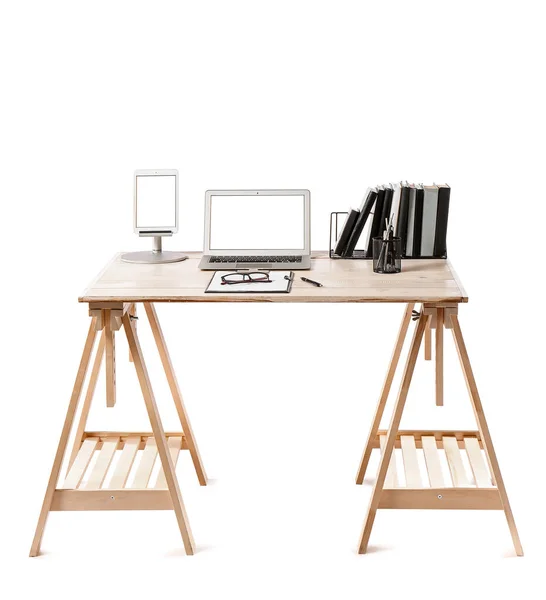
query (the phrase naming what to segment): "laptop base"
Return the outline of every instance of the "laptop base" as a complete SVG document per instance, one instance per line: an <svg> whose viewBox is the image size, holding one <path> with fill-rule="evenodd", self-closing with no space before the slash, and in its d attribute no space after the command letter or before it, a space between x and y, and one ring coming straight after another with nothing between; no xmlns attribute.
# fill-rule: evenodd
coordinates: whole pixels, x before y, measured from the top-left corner
<svg viewBox="0 0 546 600"><path fill-rule="evenodd" d="M217 256L213 257L209 255L204 255L201 260L198 268L201 270L233 270L246 269L261 270L265 269L270 270L309 270L311 266L310 256L301 256L301 261L288 261L278 262L278 260L271 262L247 262L243 261L227 262L219 261ZM210 259L214 259L213 263Z"/></svg>

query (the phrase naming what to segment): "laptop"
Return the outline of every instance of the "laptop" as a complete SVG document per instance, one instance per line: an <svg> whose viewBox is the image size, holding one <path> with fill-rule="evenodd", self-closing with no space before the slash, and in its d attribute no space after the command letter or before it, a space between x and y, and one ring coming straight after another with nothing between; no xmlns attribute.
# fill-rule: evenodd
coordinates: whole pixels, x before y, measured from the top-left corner
<svg viewBox="0 0 546 600"><path fill-rule="evenodd" d="M205 229L204 252L198 268L205 270L267 269L284 269L301 270L310 269L310 190L208 190L205 197Z"/></svg>

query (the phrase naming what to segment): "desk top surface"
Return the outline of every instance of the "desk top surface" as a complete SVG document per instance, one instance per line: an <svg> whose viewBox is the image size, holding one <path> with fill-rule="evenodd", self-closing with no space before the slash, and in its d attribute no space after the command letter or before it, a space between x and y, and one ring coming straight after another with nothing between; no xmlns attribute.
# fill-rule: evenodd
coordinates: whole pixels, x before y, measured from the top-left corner
<svg viewBox="0 0 546 600"><path fill-rule="evenodd" d="M331 260L326 252L313 252L311 271L296 271L291 293L270 294L204 293L214 271L201 271L197 268L202 253L188 252L189 259L182 262L159 265L130 264L121 261L121 254L116 254L79 298L79 302L354 302L358 303L397 302L449 302L457 303L469 301L466 293L449 261L442 259L402 260L402 273L394 275L382 275L373 273L371 260ZM318 288L300 280L300 276L307 276L322 283L324 287Z"/></svg>

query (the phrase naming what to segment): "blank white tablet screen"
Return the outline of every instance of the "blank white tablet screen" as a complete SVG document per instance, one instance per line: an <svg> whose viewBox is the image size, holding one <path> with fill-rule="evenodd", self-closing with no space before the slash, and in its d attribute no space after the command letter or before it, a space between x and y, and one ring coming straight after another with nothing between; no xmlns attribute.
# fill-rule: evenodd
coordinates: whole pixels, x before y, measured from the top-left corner
<svg viewBox="0 0 546 600"><path fill-rule="evenodd" d="M176 181L175 175L136 175L136 220L137 228L150 228L154 227L163 228L175 228L176 224Z"/></svg>
<svg viewBox="0 0 546 600"><path fill-rule="evenodd" d="M304 195L249 195L223 196L211 195L210 232L210 250L303 250L305 246L304 217Z"/></svg>

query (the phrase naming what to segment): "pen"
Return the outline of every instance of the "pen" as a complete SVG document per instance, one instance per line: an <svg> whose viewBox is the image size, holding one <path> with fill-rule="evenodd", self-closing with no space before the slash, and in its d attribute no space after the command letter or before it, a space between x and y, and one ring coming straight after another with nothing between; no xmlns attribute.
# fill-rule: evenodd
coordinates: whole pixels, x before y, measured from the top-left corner
<svg viewBox="0 0 546 600"><path fill-rule="evenodd" d="M301 280L305 282L309 283L317 287L323 287L323 284L320 283L304 277L301 277Z"/></svg>

